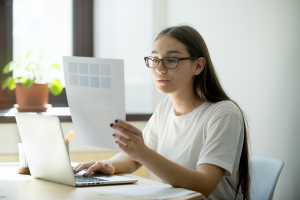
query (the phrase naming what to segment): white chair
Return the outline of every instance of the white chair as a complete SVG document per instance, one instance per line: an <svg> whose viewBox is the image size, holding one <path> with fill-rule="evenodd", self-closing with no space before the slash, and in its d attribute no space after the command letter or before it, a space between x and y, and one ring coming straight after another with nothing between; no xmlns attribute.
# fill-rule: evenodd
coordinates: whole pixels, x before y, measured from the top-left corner
<svg viewBox="0 0 300 200"><path fill-rule="evenodd" d="M264 157L254 157L249 160L250 168L250 172L252 184L250 187L250 196L251 200L272 200L277 181L284 164L282 160L272 158Z"/></svg>

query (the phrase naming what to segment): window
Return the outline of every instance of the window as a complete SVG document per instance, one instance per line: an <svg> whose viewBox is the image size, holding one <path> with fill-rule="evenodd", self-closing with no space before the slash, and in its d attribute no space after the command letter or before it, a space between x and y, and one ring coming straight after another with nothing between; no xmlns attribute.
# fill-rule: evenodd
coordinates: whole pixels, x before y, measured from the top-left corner
<svg viewBox="0 0 300 200"><path fill-rule="evenodd" d="M120 23L115 20L113 25L108 31L101 31L104 26L109 23L111 19L104 20L100 28L95 24L96 27L95 34L102 34L101 39L97 35L94 39L94 17L99 20L100 12L107 13L107 7L95 7L96 12L94 16L94 8L92 0L66 0L62 1L58 0L31 0L27 1L19 0L6 0L0 2L0 45L0 57L0 69L2 72L3 66L18 55L23 55L30 49L37 51L41 51L48 57L49 61L53 61L61 63L61 55L67 55L97 57L117 58L125 59L125 79L126 101L126 113L132 113L126 116L128 120L147 120L151 115L147 114L153 112L153 85L150 72L144 65L143 57L149 54L152 43L152 33L144 30L139 34L144 34L146 41L129 49L139 50L136 52L122 52L134 37L127 41L123 40L131 33L127 30L125 35L115 32L116 43L105 53L105 47L101 48L100 42L105 41L105 37L109 37L105 45L109 44L110 41L114 41L111 35L107 35L111 31L120 31L111 28L115 27L119 28ZM15 92L7 89L3 91L1 90L2 82L7 77L0 72L0 109L8 108L12 108L15 103ZM143 19L136 19L134 13L129 16L129 19L135 19L139 24L151 22L152 11L145 14L143 10L144 4L139 2L137 10L143 14ZM50 95L49 102L55 107L68 106L65 91L60 96L56 97ZM118 10L124 14L125 10L121 7L127 3L123 3L117 6ZM102 1L95 1L95 4L105 6ZM151 1L147 0L147 4L151 7ZM125 30L126 24L120 27ZM94 56L94 48L97 53ZM134 113L140 113L136 115L131 115ZM45 38L51 38L46 41Z"/></svg>
<svg viewBox="0 0 300 200"><path fill-rule="evenodd" d="M72 56L73 45L72 44L72 0L42 0L44 1L36 0L13 0L13 60L19 56L25 56L28 50L45 55L45 59L50 62L58 63L62 68L62 55ZM63 71L61 68L60 79L63 80Z"/></svg>
<svg viewBox="0 0 300 200"><path fill-rule="evenodd" d="M5 0L0 3L0 70L0 109L12 108L15 103L15 92L7 89L2 90L2 83L6 76L2 74L3 67L16 56L25 52L31 47L36 51L41 51L47 55L49 60L53 61L62 62L61 55L89 56L93 56L93 1L77 0L68 0L64 1L56 0L46 0L42 1L36 0L25 1L19 0ZM50 94L49 103L56 107L64 106L68 106L66 96L65 89L60 96L55 97ZM51 47L46 49L44 46ZM13 23L15 17L16 21Z"/></svg>

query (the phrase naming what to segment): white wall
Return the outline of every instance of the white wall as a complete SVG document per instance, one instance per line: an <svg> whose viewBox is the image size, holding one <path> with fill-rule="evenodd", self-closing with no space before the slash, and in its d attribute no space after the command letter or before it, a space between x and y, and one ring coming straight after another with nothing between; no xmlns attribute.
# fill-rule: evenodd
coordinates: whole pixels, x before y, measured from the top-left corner
<svg viewBox="0 0 300 200"><path fill-rule="evenodd" d="M168 0L167 5L167 27L184 23L191 25L198 30L206 42L218 74L225 89L233 99L237 101L246 113L249 119L252 156L264 156L277 158L283 160L285 164L276 188L274 199L300 199L300 175L299 171L300 167L300 108L299 104L300 100L299 80L300 70L300 1L287 0L283 1L228 1Z"/></svg>
<svg viewBox="0 0 300 200"><path fill-rule="evenodd" d="M167 17L166 13L167 9L167 1L165 0L153 0L152 3L153 7L152 14L153 26L152 24L153 30L152 28L153 34L153 38L152 36L151 44L152 44L159 33L161 31L167 27ZM152 87L153 93L152 92L153 98L152 97L153 104L153 112L157 106L162 99L167 96L167 95L159 93L153 81L151 79L152 83ZM151 46L151 50L150 48L149 52L152 51L152 45Z"/></svg>

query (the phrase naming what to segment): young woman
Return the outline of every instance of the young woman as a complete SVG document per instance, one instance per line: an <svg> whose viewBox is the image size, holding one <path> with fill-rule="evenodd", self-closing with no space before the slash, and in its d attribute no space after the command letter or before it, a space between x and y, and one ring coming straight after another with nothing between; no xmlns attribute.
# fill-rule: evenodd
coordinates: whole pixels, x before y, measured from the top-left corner
<svg viewBox="0 0 300 200"><path fill-rule="evenodd" d="M152 76L158 91L168 95L158 106L146 126L143 132L124 121L118 119L109 126L125 135L130 139L117 135L113 135L117 146L127 154L120 153L108 160L92 162L81 164L74 168L75 173L85 169L87 170L85 177L96 171L101 171L106 174L123 173L121 172L132 173L143 165L164 181L175 187L179 187L200 192L210 199L249 199L249 188L250 182L248 162L248 151L246 121L243 113L237 104L229 98L222 88L215 71L206 45L200 34L190 26L178 26L168 28L159 33L153 44L152 56L145 57L146 66L151 70Z"/></svg>

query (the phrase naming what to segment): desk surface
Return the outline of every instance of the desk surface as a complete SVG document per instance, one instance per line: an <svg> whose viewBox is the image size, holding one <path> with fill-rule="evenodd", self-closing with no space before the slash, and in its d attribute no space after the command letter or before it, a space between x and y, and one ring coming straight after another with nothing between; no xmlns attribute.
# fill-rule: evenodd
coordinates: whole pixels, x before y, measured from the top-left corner
<svg viewBox="0 0 300 200"><path fill-rule="evenodd" d="M98 186L84 187L73 187L55 183L53 183L33 178L32 176L26 175L21 175L16 172L19 166L19 163L0 163L0 199L11 200L16 200L20 199L25 200L41 200L39 199L48 200L58 199L71 200L80 200L84 199L86 200L103 199L116 200L114 199L123 200L127 200L130 198L121 198L119 197L105 196L101 194L104 193L133 188L150 185L166 185L166 184L159 182L140 177L130 174L119 174L121 175L138 179L138 182L133 184L113 185ZM177 198L172 198L172 200L187 200L206 199L201 193L196 193Z"/></svg>

